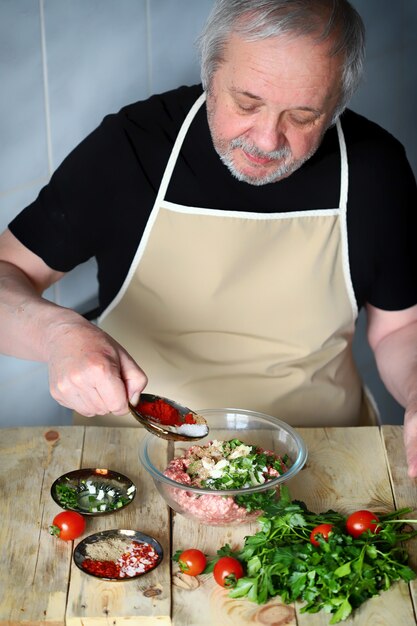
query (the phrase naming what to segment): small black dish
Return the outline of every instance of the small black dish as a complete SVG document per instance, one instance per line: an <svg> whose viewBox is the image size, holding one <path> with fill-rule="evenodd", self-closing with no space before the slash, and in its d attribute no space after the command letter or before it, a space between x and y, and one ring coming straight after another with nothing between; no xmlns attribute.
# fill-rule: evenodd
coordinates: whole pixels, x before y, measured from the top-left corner
<svg viewBox="0 0 417 626"><path fill-rule="evenodd" d="M54 481L51 488L51 495L54 501L63 509L75 511L87 516L97 516L110 514L122 509L132 502L136 494L136 487L130 479L122 474L108 469L92 468L85 468L66 473Z"/></svg>
<svg viewBox="0 0 417 626"><path fill-rule="evenodd" d="M90 535L81 541L76 547L73 554L73 558L76 565L82 572L94 577L115 582L133 580L148 573L157 567L161 562L163 558L163 549L159 542L154 538L138 531L117 529L98 532ZM114 577L109 575L101 574L86 568L83 564L86 560L111 562L130 551L127 549L132 545L132 541L141 544L149 544L156 554L153 558L154 561L150 568L145 571L129 575ZM99 558L94 558L93 552L101 554Z"/></svg>

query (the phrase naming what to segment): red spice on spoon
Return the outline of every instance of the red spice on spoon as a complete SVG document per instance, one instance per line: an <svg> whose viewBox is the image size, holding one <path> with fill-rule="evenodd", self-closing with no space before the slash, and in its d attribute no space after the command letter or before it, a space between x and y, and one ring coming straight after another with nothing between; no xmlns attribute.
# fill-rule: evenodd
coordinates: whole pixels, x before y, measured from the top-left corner
<svg viewBox="0 0 417 626"><path fill-rule="evenodd" d="M173 406L164 401L162 398L159 398L152 402L143 401L139 403L136 408L142 414L152 418L164 425L169 426L180 426L185 423L190 424L196 423L196 420L191 412L185 415L183 415Z"/></svg>
<svg viewBox="0 0 417 626"><path fill-rule="evenodd" d="M167 439L190 440L200 439L208 435L208 426L205 418L186 407L181 406L177 403L162 396L158 396L144 393L140 397L138 405L134 406L129 404L129 408L133 416L152 433Z"/></svg>
<svg viewBox="0 0 417 626"><path fill-rule="evenodd" d="M165 426L179 426L182 424L194 424L195 421L191 412L184 416L174 407L161 398L157 398L154 402L139 402L138 406L136 407L139 412L148 417L152 417Z"/></svg>

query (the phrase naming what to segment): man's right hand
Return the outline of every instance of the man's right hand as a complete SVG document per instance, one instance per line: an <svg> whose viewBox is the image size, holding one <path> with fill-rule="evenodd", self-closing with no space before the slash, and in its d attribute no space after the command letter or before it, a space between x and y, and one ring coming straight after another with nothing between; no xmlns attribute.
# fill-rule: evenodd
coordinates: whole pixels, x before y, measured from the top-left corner
<svg viewBox="0 0 417 626"><path fill-rule="evenodd" d="M128 400L136 405L140 393L146 385L147 379L145 374L123 347L104 332L83 319L60 323L48 331L48 341L45 347L48 354L48 365L51 396L60 404L75 410L82 415L89 416L111 413L121 415L128 413Z"/></svg>

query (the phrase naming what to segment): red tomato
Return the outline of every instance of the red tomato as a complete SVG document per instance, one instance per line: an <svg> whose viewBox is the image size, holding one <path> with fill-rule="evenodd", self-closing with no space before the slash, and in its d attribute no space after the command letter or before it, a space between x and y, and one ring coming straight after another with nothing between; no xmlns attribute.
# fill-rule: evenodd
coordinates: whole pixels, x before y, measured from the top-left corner
<svg viewBox="0 0 417 626"><path fill-rule="evenodd" d="M187 549L180 554L178 562L182 572L189 575L194 576L198 575L202 573L206 566L206 557L203 552L197 549Z"/></svg>
<svg viewBox="0 0 417 626"><path fill-rule="evenodd" d="M215 565L213 570L213 574L216 582L221 586L230 588L235 586L238 579L243 577L244 573L241 563L235 558L226 556L219 559Z"/></svg>
<svg viewBox="0 0 417 626"><path fill-rule="evenodd" d="M318 547L320 545L316 538L316 535L321 535L325 541L327 541L330 533L333 528L332 524L325 523L315 527L311 532L310 537L310 541L313 545Z"/></svg>
<svg viewBox="0 0 417 626"><path fill-rule="evenodd" d="M66 541L72 540L80 536L84 532L86 523L84 517L77 512L71 511L65 511L56 515L51 526L49 528L50 534L54 535Z"/></svg>
<svg viewBox="0 0 417 626"><path fill-rule="evenodd" d="M358 537L367 530L369 530L374 533L378 533L381 529L377 526L379 519L375 514L370 511L366 510L360 510L355 512L349 516L346 522L346 528L348 533L352 536L356 538Z"/></svg>

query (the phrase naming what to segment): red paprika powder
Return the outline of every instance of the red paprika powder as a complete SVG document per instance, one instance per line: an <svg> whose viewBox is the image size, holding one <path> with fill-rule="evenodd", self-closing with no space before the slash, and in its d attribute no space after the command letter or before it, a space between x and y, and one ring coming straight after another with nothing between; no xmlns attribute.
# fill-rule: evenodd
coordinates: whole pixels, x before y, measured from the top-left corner
<svg viewBox="0 0 417 626"><path fill-rule="evenodd" d="M168 426L180 426L185 423L188 424L195 424L195 419L192 413L188 413L184 417L177 409L160 398L159 398L152 402L138 402L137 410L144 415L152 418L162 424Z"/></svg>
<svg viewBox="0 0 417 626"><path fill-rule="evenodd" d="M104 561L89 559L85 559L82 563L82 567L88 572L100 577L109 578L119 578L120 572L120 566L113 561Z"/></svg>

